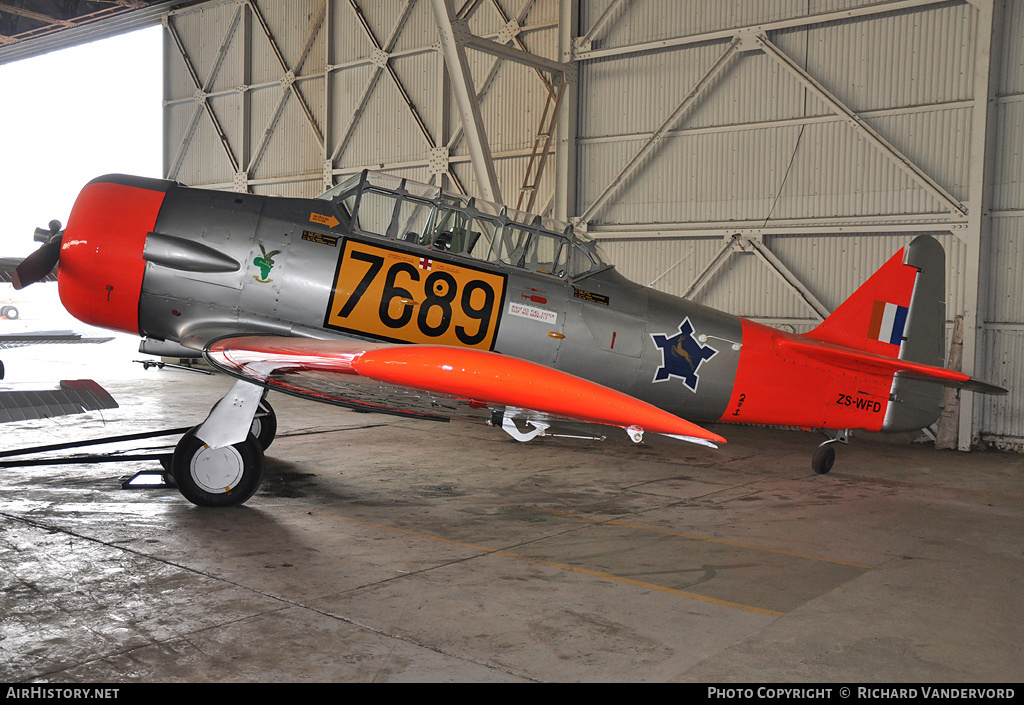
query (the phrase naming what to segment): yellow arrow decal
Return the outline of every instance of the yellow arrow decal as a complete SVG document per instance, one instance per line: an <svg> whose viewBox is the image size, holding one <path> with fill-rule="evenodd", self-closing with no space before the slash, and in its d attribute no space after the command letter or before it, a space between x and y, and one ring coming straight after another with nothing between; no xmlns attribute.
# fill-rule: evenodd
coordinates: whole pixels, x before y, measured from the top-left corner
<svg viewBox="0 0 1024 705"><path fill-rule="evenodd" d="M316 213L311 213L309 218L310 222L316 223L322 225L333 228L338 225L340 221L335 216L326 216Z"/></svg>

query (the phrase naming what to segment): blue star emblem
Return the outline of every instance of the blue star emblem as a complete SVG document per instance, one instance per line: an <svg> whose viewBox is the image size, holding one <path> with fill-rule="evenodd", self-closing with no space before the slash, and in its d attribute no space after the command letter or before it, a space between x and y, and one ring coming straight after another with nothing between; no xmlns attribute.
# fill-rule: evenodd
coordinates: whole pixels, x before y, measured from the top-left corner
<svg viewBox="0 0 1024 705"><path fill-rule="evenodd" d="M710 346L701 344L693 335L694 330L687 316L679 326L679 333L671 337L659 334L651 334L654 344L662 350L663 365L658 368L652 381L657 382L664 381L674 376L682 380L691 391L696 392L699 380L697 372L703 362L715 356L718 351Z"/></svg>

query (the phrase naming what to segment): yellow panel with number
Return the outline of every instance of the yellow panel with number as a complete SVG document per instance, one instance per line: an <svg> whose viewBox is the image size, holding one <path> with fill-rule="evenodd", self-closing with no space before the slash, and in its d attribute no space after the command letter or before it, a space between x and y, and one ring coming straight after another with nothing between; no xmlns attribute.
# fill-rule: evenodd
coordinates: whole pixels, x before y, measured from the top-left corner
<svg viewBox="0 0 1024 705"><path fill-rule="evenodd" d="M347 238L341 253L333 290L325 319L325 327L396 342L431 343L489 350L493 348L505 292L505 276L461 264L456 264Z"/></svg>

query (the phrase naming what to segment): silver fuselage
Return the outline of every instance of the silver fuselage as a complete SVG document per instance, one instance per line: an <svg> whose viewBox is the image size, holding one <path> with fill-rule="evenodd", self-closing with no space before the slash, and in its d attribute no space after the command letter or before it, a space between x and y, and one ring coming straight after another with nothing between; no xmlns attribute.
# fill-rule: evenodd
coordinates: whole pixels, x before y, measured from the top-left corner
<svg viewBox="0 0 1024 705"><path fill-rule="evenodd" d="M494 283L493 327L485 348L547 365L619 390L693 420L721 419L729 402L740 352L741 326L740 318L635 284L605 265L578 276L558 276L436 249L430 245L353 230L344 222L323 224L316 200L268 197L175 187L170 190L147 246L147 261L139 307L139 332L153 340L178 342L197 348L217 337L243 333L422 342L400 329L385 334L365 327L330 325L329 314L338 287L341 258L358 246L391 258L410 257L432 262L434 272L447 267ZM695 360L688 381L674 375L656 379L669 351L655 342L678 336L684 320L691 325L690 346L699 336L706 360ZM193 252L185 266L160 253L160 242L194 242L239 264L235 271L206 271ZM399 318L405 305L411 323L424 300L406 300L402 295L382 317ZM409 270L394 276L390 284L410 289L412 277L428 274ZM694 356L675 346L688 359ZM218 269L215 261L207 269Z"/></svg>

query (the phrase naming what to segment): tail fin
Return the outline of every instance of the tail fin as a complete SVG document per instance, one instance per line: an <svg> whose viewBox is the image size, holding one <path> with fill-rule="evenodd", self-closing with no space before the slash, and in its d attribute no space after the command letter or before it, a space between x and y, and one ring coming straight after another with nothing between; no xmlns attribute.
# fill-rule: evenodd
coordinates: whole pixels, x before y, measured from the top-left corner
<svg viewBox="0 0 1024 705"><path fill-rule="evenodd" d="M878 355L939 367L944 365L945 317L945 253L940 243L931 236L919 236L897 253L878 270L821 324L804 336L809 339L835 344ZM890 400L882 430L900 431L923 428L934 422L943 408L943 387L939 384L900 376L897 372L890 394Z"/></svg>
<svg viewBox="0 0 1024 705"><path fill-rule="evenodd" d="M804 337L881 355L941 367L944 361L945 285L945 257L943 247L932 236L920 236L898 252L880 268L821 324Z"/></svg>

